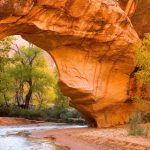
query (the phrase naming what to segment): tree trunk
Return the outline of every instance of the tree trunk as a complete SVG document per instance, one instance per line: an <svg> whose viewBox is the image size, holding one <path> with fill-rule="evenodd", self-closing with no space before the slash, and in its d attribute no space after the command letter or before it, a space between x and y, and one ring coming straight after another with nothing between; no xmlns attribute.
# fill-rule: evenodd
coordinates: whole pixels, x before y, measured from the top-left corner
<svg viewBox="0 0 150 150"><path fill-rule="evenodd" d="M16 83L16 88L17 86L16 91L15 100L18 107L22 107L23 106L20 106L24 104L23 95L23 88L24 84L21 80L19 83L19 87L18 88Z"/></svg>
<svg viewBox="0 0 150 150"><path fill-rule="evenodd" d="M39 103L39 107L38 110L41 110L44 99L42 98L41 98Z"/></svg>
<svg viewBox="0 0 150 150"><path fill-rule="evenodd" d="M20 107L20 103L18 94L18 90L16 90L15 100L18 106L19 107Z"/></svg>
<svg viewBox="0 0 150 150"><path fill-rule="evenodd" d="M9 108L8 100L6 95L4 93L3 97L4 95L4 99L6 108Z"/></svg>
<svg viewBox="0 0 150 150"><path fill-rule="evenodd" d="M32 80L29 80L28 82L29 86L29 90L26 96L25 101L25 108L29 109L27 108L29 108L30 101L32 97Z"/></svg>
<svg viewBox="0 0 150 150"><path fill-rule="evenodd" d="M24 84L24 82L22 81L20 82L19 91L19 99L22 105L23 103L24 105L24 100L23 96L24 88L23 90Z"/></svg>

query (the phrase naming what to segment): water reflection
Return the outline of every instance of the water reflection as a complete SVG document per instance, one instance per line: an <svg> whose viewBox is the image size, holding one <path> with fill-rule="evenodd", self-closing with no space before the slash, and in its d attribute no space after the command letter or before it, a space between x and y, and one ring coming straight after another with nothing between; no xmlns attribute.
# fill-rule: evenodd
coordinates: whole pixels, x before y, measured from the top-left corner
<svg viewBox="0 0 150 150"><path fill-rule="evenodd" d="M8 136L4 137L0 137L0 149L3 150L68 150L70 149L66 148L56 145L52 142L49 142L51 141L44 139L46 140L42 139L30 138L19 136Z"/></svg>
<svg viewBox="0 0 150 150"><path fill-rule="evenodd" d="M54 141L48 140L49 139L32 138L30 137L24 135L26 135L30 132L34 130L45 130L65 128L78 128L83 126L72 126L68 125L60 126L38 126L34 125L36 126L28 126L4 127L0 127L0 150L69 150L69 148L63 147L55 144Z"/></svg>

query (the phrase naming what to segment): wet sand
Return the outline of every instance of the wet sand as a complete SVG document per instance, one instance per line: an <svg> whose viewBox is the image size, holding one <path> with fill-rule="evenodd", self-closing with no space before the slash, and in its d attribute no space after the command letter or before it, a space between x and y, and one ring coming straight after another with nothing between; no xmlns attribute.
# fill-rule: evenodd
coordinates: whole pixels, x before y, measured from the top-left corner
<svg viewBox="0 0 150 150"><path fill-rule="evenodd" d="M117 128L99 129L87 128L67 129L61 129L57 130L37 132L33 132L31 136L49 138L55 140L56 143L59 144L69 147L70 147L71 150L150 150L150 139L149 139L142 137L128 136L127 130L126 129L122 127L123 128Z"/></svg>

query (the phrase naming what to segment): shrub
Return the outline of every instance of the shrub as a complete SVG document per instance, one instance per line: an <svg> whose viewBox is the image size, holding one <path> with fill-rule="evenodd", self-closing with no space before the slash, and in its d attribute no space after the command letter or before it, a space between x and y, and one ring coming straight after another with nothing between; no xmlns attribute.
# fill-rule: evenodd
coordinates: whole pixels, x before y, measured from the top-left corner
<svg viewBox="0 0 150 150"><path fill-rule="evenodd" d="M150 113L147 113L143 115L143 119L144 123L146 123L150 122Z"/></svg>
<svg viewBox="0 0 150 150"><path fill-rule="evenodd" d="M78 111L74 109L66 108L60 109L60 110L55 106L45 109L41 109L39 110L35 108L25 109L23 109L15 105L11 105L8 107L3 106L5 105L0 105L0 116L14 117L18 117L37 120L42 120L54 122L62 122L72 124L86 124L86 121L83 119Z"/></svg>
<svg viewBox="0 0 150 150"><path fill-rule="evenodd" d="M7 116L8 114L8 110L2 103L0 106L0 115L3 116Z"/></svg>
<svg viewBox="0 0 150 150"><path fill-rule="evenodd" d="M148 137L149 131L149 129L141 125L140 123L142 123L142 113L140 112L135 112L135 113L131 115L129 122L129 127L128 131L129 135L137 136L141 136Z"/></svg>

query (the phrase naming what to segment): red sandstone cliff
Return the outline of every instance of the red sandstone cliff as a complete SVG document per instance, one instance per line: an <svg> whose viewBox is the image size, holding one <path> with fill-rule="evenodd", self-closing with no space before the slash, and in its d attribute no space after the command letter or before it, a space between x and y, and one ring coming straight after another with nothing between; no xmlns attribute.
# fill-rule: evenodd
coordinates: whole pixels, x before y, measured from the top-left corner
<svg viewBox="0 0 150 150"><path fill-rule="evenodd" d="M89 122L90 125L96 127L111 126L126 123L131 112L138 109L150 110L149 106L139 106L129 101L130 97L131 75L135 69L134 46L139 40L139 36L142 37L144 33L150 31L150 21L149 17L150 9L150 0L141 0L139 4L131 0L131 4L126 0L19 0L9 1L0 0L0 39L10 35L20 34L25 39L46 50L54 59L58 68L60 76L60 85L64 93L71 98L70 104L79 110Z"/></svg>

